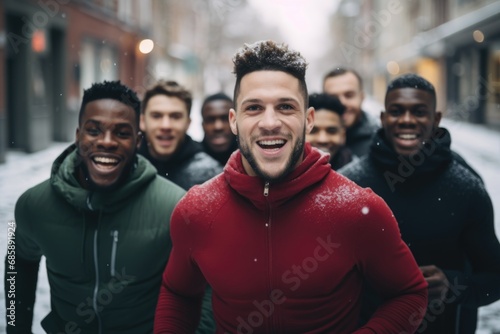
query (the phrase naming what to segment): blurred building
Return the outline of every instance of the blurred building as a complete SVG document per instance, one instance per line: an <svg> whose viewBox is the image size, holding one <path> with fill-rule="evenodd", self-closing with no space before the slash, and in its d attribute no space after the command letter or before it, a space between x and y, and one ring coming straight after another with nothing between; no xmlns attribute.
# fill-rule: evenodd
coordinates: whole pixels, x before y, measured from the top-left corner
<svg viewBox="0 0 500 334"><path fill-rule="evenodd" d="M493 0L445 0L441 1L377 0L342 0L338 10L331 19L331 33L334 41L331 53L336 63L359 69L366 82L366 89L382 102L387 82L396 76L408 72L415 72L425 77L435 85L438 93L438 109L444 111L447 116L471 122L484 124L500 129L500 2Z"/></svg>
<svg viewBox="0 0 500 334"><path fill-rule="evenodd" d="M53 141L70 141L74 138L82 92L94 82L119 79L131 87L142 86L147 67L147 55L139 51L139 43L151 33L152 7L151 0L134 1L127 0L5 0L0 3L0 99L0 162L4 161L6 149L17 149L32 152L45 148Z"/></svg>

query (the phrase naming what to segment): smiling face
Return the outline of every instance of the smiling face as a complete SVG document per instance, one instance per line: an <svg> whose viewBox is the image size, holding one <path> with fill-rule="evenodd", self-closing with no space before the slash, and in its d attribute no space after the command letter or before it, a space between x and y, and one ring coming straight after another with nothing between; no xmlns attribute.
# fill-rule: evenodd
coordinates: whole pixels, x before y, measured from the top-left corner
<svg viewBox="0 0 500 334"><path fill-rule="evenodd" d="M356 75L351 72L346 72L346 73L327 78L324 82L323 88L325 93L331 95L336 96L346 108L343 117L344 123L346 128L352 127L361 117L361 106L365 95L361 89L360 83Z"/></svg>
<svg viewBox="0 0 500 334"><path fill-rule="evenodd" d="M311 145L327 153L330 153L332 158L345 143L346 136L345 133L345 129L339 114L325 109L320 109L315 111L315 115L314 126L311 132L306 136L306 140L311 143Z"/></svg>
<svg viewBox="0 0 500 334"><path fill-rule="evenodd" d="M176 151L184 141L188 129L191 121L189 117L186 104L180 99L162 94L158 94L150 98L140 118L140 129L146 133L149 152L153 157L159 160L168 160Z"/></svg>
<svg viewBox="0 0 500 334"><path fill-rule="evenodd" d="M81 118L80 126L76 132L76 143L82 162L78 175L79 182L85 188L103 190L117 186L127 177L134 160L136 151L140 141L138 133L136 114L132 108L114 99L101 99L87 103Z"/></svg>
<svg viewBox="0 0 500 334"><path fill-rule="evenodd" d="M232 131L237 137L242 156L243 165L247 173L252 176L258 176L268 180L275 181L284 177L302 161L305 136L312 128L314 120L314 108L306 109L304 98L299 87L299 81L291 75L280 71L270 71L262 70L246 74L241 80L239 94L236 101L237 112L231 108L229 116Z"/></svg>
<svg viewBox="0 0 500 334"><path fill-rule="evenodd" d="M230 147L234 140L234 136L231 130L228 117L230 108L232 107L232 102L225 100L214 100L206 103L202 111L202 116L203 120L202 125L205 135L207 145L215 152L224 152L231 148Z"/></svg>
<svg viewBox="0 0 500 334"><path fill-rule="evenodd" d="M397 153L404 156L409 156L418 152L422 147L424 142L430 139L439 125L441 117L441 113L435 111L435 99L430 93L420 89L410 88L401 88L390 91L386 96L385 105L386 111L381 114L381 120L387 140Z"/></svg>

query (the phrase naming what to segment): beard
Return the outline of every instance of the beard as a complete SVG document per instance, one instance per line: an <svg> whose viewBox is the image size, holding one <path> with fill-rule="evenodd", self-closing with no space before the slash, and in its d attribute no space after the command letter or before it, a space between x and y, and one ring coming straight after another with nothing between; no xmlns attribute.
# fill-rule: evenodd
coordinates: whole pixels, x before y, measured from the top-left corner
<svg viewBox="0 0 500 334"><path fill-rule="evenodd" d="M278 176L272 176L262 170L259 166L250 148L246 143L241 141L239 135L240 131L238 129L238 133L236 136L237 142L241 153L245 158L257 176L267 181L275 183L282 180L289 174L293 171L295 167L302 155L304 150L305 140L305 132L306 130L304 126L302 135L297 141L294 146L292 152L289 157L284 169Z"/></svg>

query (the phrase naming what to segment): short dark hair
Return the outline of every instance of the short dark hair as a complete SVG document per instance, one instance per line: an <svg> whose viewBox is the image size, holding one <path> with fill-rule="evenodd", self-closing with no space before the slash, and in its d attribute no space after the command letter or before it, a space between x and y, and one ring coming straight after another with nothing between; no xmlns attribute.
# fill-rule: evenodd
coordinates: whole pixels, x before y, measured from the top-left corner
<svg viewBox="0 0 500 334"><path fill-rule="evenodd" d="M323 85L328 78L339 76L349 73L350 73L354 74L358 80L360 90L363 90L363 81L359 73L355 70L351 68L343 67L337 67L330 71L324 76L323 83Z"/></svg>
<svg viewBox="0 0 500 334"><path fill-rule="evenodd" d="M234 91L234 101L236 102L239 93L241 80L245 75L257 71L269 70L274 71L281 71L289 74L298 79L301 92L304 96L305 105L308 105L308 97L307 86L305 80L305 75L308 64L303 56L299 52L289 49L287 44L281 43L277 43L270 40L256 42L252 44L246 44L240 49L236 53L233 58L234 69L233 73L236 73L236 81Z"/></svg>
<svg viewBox="0 0 500 334"><path fill-rule="evenodd" d="M414 73L407 73L409 74L404 74L398 77L393 80L388 84L386 93L384 103L386 103L387 97L390 91L397 89L408 88L413 88L425 91L431 94L433 98L434 104L436 107L436 94L434 86L428 81L422 77Z"/></svg>
<svg viewBox="0 0 500 334"><path fill-rule="evenodd" d="M149 100L153 97L157 95L165 95L169 97L175 97L183 101L186 106L188 115L189 116L191 111L192 103L192 96L190 92L185 88L175 81L160 80L148 88L145 92L142 103L142 108L141 112L144 113Z"/></svg>
<svg viewBox="0 0 500 334"><path fill-rule="evenodd" d="M309 97L309 107L314 107L316 111L320 109L324 109L338 114L339 116L343 115L346 108L340 101L337 97L324 93L320 93L318 94L311 94Z"/></svg>
<svg viewBox="0 0 500 334"><path fill-rule="evenodd" d="M231 102L229 103L233 104L233 101L229 96L222 92L220 92L208 96L205 98L202 104L201 109L202 117L203 115L203 111L206 105L207 104L213 101L216 101L221 100Z"/></svg>
<svg viewBox="0 0 500 334"><path fill-rule="evenodd" d="M95 83L91 85L91 87L85 90L83 96L79 114L78 124L81 125L81 122L86 105L90 102L102 99L111 99L116 100L132 108L136 115L137 126L139 123L141 103L136 93L127 86L123 84L119 81L104 81L101 83Z"/></svg>

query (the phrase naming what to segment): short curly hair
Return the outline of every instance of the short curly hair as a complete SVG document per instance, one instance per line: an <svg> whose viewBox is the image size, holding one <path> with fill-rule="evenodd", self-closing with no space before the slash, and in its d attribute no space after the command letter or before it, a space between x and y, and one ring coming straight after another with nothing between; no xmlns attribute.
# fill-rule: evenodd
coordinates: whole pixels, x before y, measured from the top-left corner
<svg viewBox="0 0 500 334"><path fill-rule="evenodd" d="M236 102L240 89L241 79L246 75L253 72L266 70L275 71L281 71L289 74L298 79L301 92L304 98L305 105L308 106L308 94L305 79L306 70L308 65L305 59L299 52L289 49L287 45L283 43L277 43L270 40L256 42L252 44L246 44L236 52L233 58L234 69L233 72L236 76L236 80L233 99Z"/></svg>
<svg viewBox="0 0 500 334"><path fill-rule="evenodd" d="M78 122L80 127L85 110L87 104L93 101L103 99L112 99L120 102L132 108L136 115L136 124L139 125L139 119L141 104L136 92L131 89L118 80L116 81L106 81L93 83L90 88L84 90L82 101L79 113Z"/></svg>
<svg viewBox="0 0 500 334"><path fill-rule="evenodd" d="M388 84L384 101L387 102L387 97L390 92L395 89L412 88L421 90L427 92L431 95L433 100L434 106L436 106L436 94L434 86L428 81L424 78L414 73L408 73L400 76L394 79Z"/></svg>

